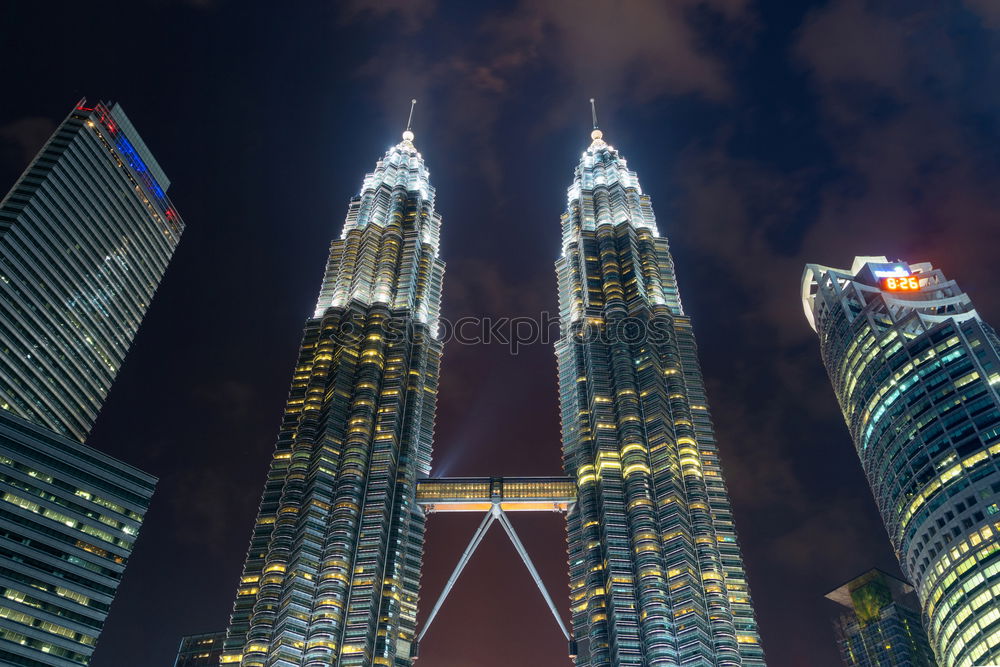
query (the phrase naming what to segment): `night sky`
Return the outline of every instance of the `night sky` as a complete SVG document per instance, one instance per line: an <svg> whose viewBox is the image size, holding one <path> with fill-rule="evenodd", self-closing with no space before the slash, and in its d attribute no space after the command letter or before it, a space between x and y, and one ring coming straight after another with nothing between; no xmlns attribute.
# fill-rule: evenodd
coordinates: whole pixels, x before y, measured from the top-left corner
<svg viewBox="0 0 1000 667"><path fill-rule="evenodd" d="M89 443L161 478L93 662L94 667L170 666L181 635L226 627L304 323L313 310L328 249L364 176L404 128L409 99L416 96L415 143L427 160L443 218L444 316L532 316L555 309L559 225L574 167L590 139L589 97L596 97L606 140L623 152L653 202L661 232L670 238L685 307L692 316L769 666L838 665L826 592L872 566L898 571L803 313L798 284L806 261L847 268L858 253L935 263L970 293L984 319L1000 325L1000 289L995 286L1000 230L1000 5L994 0L911 0L587 2L531 1L504 3L385 0L37 2L15 0L0 7L0 191L8 188L51 131L79 99L120 101L172 181L170 195L188 225ZM550 344L529 346L513 357L503 345L452 345L445 347L435 442L435 475L559 475L560 449L555 360ZM503 533L494 527L422 644L421 667L569 665L559 630ZM436 514L430 518L421 616L425 618L480 517ZM558 514L517 514L512 519L559 605L567 610L564 525Z"/></svg>

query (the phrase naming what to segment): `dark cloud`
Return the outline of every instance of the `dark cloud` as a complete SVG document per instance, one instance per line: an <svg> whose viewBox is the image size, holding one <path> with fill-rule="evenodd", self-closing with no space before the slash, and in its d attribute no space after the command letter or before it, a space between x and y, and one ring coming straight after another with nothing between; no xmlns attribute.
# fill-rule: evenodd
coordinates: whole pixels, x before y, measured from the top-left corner
<svg viewBox="0 0 1000 667"><path fill-rule="evenodd" d="M419 29L422 25L433 13L438 3L434 0L346 0L338 3L344 21L349 22L357 20L375 20L389 18L395 21L399 21L404 30L411 31Z"/></svg>
<svg viewBox="0 0 1000 667"><path fill-rule="evenodd" d="M697 93L712 99L723 99L731 94L731 87L723 64L704 47L690 17L691 11L704 8L718 12L732 20L746 18L748 3L737 0L709 1L608 3L595 0L575 3L571 10L556 0L541 2L524 1L513 11L496 21L499 52L492 56L491 65L499 71L537 61L554 68L567 79L571 89L598 91L607 98L644 102L665 93Z"/></svg>
<svg viewBox="0 0 1000 667"><path fill-rule="evenodd" d="M796 55L803 60L820 81L827 85L838 82L867 82L893 90L900 89L909 62L906 50L905 24L888 16L869 11L864 0L838 0L810 13L803 24L795 51Z"/></svg>
<svg viewBox="0 0 1000 667"><path fill-rule="evenodd" d="M705 14L750 30L754 19L745 0L687 0L670 3L651 2L610 3L592 0L574 3L571 11L558 0L523 1L511 9L489 12L473 26L443 22L440 12L432 22L433 3L350 3L344 13L349 20L364 15L394 19L401 5L408 7L403 33L397 40L388 40L357 73L375 82L382 105L395 115L404 93L448 102L436 105L438 123L461 129L477 154L477 163L497 196L502 192L504 171L490 148L512 131L533 137L564 125L568 114L586 117L586 98L596 94L604 111L628 104L644 103L667 94L692 94L716 101L728 98L733 92L724 63L712 53L694 17ZM573 91L571 96L556 97L541 93L546 102L528 127L499 127L498 121L513 89L540 70L548 71L558 89ZM455 46L436 58L428 56L426 37L417 28L434 31L437 41Z"/></svg>
<svg viewBox="0 0 1000 667"><path fill-rule="evenodd" d="M25 117L0 126L0 146L10 150L11 154L8 159L11 164L26 163L30 161L41 148L55 129L55 124L52 119L39 117Z"/></svg>
<svg viewBox="0 0 1000 667"><path fill-rule="evenodd" d="M767 156L734 155L733 126L723 126L710 148L692 145L678 166L684 189L685 240L699 247L707 256L741 275L751 271L773 287L750 296L756 307L744 313L750 324L773 325L774 334L783 339L812 335L792 319L801 315L787 305L806 261L848 267L853 256L861 254L890 254L918 261L926 257L941 262L963 255L974 280L979 280L990 264L991 247L1000 237L1000 195L993 186L1000 171L988 156L980 136L968 131L961 101L940 92L963 78L962 65L953 48L956 37L947 30L950 10L928 11L917 8L910 15L891 17L870 10L859 0L841 0L807 15L792 51L797 62L808 71L819 109L814 128L833 161L816 160L792 168L774 165ZM970 237L985 243L968 244Z"/></svg>
<svg viewBox="0 0 1000 667"><path fill-rule="evenodd" d="M992 0L965 0L965 4L973 11L979 14L988 25L993 28L1000 28L1000 6Z"/></svg>
<svg viewBox="0 0 1000 667"><path fill-rule="evenodd" d="M833 261L837 254L905 254L912 260L928 258L948 269L951 258L964 257L962 270L977 283L992 260L988 248L1000 240L1000 196L995 187L1000 167L984 144L984 135L973 117L1000 110L997 97L987 80L976 80L978 73L962 43L963 34L955 28L956 10L941 4L932 9L919 6L890 20L853 0L845 0L813 15L797 46L797 53L813 71L823 113L823 131L844 173L824 187L822 211L811 226L803 244L820 261ZM879 35L891 48L826 49L831 34L843 33L845 13L869 43ZM864 88L868 82L885 87L887 95Z"/></svg>
<svg viewBox="0 0 1000 667"><path fill-rule="evenodd" d="M208 385L197 386L193 391L193 396L196 401L210 409L225 415L228 419L238 420L247 417L254 408L256 396L254 388L247 383L231 379L227 379Z"/></svg>

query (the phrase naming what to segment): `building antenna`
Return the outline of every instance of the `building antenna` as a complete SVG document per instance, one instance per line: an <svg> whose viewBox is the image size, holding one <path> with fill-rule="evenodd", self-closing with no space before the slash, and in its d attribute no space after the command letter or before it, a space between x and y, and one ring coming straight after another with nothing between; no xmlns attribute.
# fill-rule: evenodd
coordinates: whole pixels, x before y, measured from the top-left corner
<svg viewBox="0 0 1000 667"><path fill-rule="evenodd" d="M597 118L595 102L595 98L590 98L590 103L592 115L593 127L595 130L599 128Z"/></svg>
<svg viewBox="0 0 1000 667"><path fill-rule="evenodd" d="M411 131L412 120L413 116L414 108L417 101L416 99L411 99L411 105L407 122L406 131Z"/></svg>

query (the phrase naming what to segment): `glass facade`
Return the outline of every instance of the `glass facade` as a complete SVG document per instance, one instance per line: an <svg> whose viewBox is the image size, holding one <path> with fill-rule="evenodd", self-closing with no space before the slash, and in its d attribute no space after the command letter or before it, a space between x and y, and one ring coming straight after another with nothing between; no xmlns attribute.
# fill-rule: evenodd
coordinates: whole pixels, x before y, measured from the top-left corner
<svg viewBox="0 0 1000 667"><path fill-rule="evenodd" d="M226 632L220 632L185 636L181 639L174 667L218 667L223 653L223 648Z"/></svg>
<svg viewBox="0 0 1000 667"><path fill-rule="evenodd" d="M0 412L0 664L30 667L68 667L88 664L131 552L157 479L88 447L5 412Z"/></svg>
<svg viewBox="0 0 1000 667"><path fill-rule="evenodd" d="M1000 594L1000 452L1000 340L993 329L980 319L968 296L929 263L890 262L884 257L857 257L851 270L807 265L801 288L807 318L819 337L821 354L904 575L916 587L932 649L939 664L961 667L1000 663L1000 610L994 602Z"/></svg>
<svg viewBox="0 0 1000 667"><path fill-rule="evenodd" d="M920 617L920 611L909 585L877 569L873 569L843 585L826 596L849 610L836 620L835 629L842 660L849 667L936 667Z"/></svg>
<svg viewBox="0 0 1000 667"><path fill-rule="evenodd" d="M169 182L120 106L80 104L72 110L0 204L0 408L81 442L85 441L181 235L183 223L166 195Z"/></svg>
<svg viewBox="0 0 1000 667"><path fill-rule="evenodd" d="M230 623L222 662L251 667L410 665L424 538L424 514L415 502L416 480L429 474L441 347L438 324L444 264L439 257L440 215L436 212L428 172L408 130L365 178L359 194L350 203L342 236L333 242L316 311L306 323L301 350Z"/></svg>
<svg viewBox="0 0 1000 667"><path fill-rule="evenodd" d="M659 234L650 202L623 157L596 131L576 170L562 222L562 256L557 262L562 334L557 346L565 473L578 485L578 501L568 513L568 541L575 664L589 667L679 665L764 665L764 659L713 431L691 323L681 305L667 240Z"/></svg>

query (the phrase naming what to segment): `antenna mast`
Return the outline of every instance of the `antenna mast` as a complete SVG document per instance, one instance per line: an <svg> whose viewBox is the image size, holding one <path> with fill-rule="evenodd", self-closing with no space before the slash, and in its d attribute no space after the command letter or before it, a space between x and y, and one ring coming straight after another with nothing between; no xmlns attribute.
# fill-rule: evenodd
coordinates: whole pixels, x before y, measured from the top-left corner
<svg viewBox="0 0 1000 667"><path fill-rule="evenodd" d="M411 106L409 112L408 120L407 122L406 131L411 131L412 119L415 105L418 101L415 99L411 99Z"/></svg>

